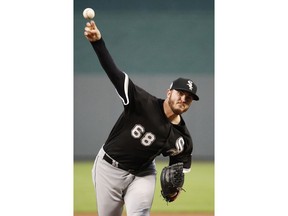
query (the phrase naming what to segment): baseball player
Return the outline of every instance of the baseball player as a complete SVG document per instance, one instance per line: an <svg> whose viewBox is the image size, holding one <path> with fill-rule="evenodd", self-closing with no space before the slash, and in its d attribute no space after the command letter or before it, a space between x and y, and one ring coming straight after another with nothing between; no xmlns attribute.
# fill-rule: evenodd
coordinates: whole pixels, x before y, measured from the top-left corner
<svg viewBox="0 0 288 216"><path fill-rule="evenodd" d="M191 156L193 147L192 140L181 114L187 111L194 100L198 101L199 97L196 95L197 87L191 79L179 78L175 80L167 91L166 99L157 98L138 86L131 80L127 74L122 71L117 67L108 51L100 32L93 20L86 23L84 34L92 46L104 70L113 84L123 104L124 110L115 124L106 141L100 150L95 160L92 171L92 176L95 189L99 216L121 216L124 204L128 216L145 216L150 215L150 211L154 195L156 176L155 159L158 155L169 156L169 165L175 164L180 162L183 163L183 173L190 172L191 162ZM172 195L177 197L178 193Z"/></svg>

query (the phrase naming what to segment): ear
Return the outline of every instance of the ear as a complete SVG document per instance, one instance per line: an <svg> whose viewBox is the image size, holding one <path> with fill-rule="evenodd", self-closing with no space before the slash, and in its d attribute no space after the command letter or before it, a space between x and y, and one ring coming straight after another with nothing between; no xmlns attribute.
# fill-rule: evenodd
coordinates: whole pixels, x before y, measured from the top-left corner
<svg viewBox="0 0 288 216"><path fill-rule="evenodd" d="M167 88L167 93L166 94L167 98L170 97L170 96L172 92L172 90L168 89Z"/></svg>

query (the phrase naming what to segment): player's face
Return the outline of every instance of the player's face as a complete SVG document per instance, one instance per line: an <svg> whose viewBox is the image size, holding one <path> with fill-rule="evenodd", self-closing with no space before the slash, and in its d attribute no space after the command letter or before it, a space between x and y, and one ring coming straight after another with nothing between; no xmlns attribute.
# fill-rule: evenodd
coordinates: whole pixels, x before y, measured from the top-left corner
<svg viewBox="0 0 288 216"><path fill-rule="evenodd" d="M187 111L192 103L193 99L193 97L187 92L179 90L176 90L172 89L174 90L169 90L168 95L168 103L171 109L174 113L178 115L183 113Z"/></svg>

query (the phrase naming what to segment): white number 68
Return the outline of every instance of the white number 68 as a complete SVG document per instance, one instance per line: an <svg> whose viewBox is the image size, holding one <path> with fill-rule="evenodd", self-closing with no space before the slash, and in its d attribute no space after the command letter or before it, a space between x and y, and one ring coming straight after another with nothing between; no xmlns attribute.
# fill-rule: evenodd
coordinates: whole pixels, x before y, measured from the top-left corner
<svg viewBox="0 0 288 216"><path fill-rule="evenodd" d="M136 139L141 139L141 144L145 146L149 146L154 142L156 138L154 134L150 132L146 132L145 134L145 129L142 125L138 124L137 124L132 128L131 133L132 137L134 137Z"/></svg>

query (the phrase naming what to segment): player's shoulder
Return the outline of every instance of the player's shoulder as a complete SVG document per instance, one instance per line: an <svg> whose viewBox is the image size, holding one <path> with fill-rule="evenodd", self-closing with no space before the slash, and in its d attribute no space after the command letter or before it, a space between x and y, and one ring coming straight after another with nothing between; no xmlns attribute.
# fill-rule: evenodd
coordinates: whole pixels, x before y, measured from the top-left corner
<svg viewBox="0 0 288 216"><path fill-rule="evenodd" d="M147 99L154 100L158 100L158 98L152 94L142 87L137 84L135 84L129 77L129 91L132 91L133 95L135 95L135 99L140 100L144 99L145 100L149 100Z"/></svg>

